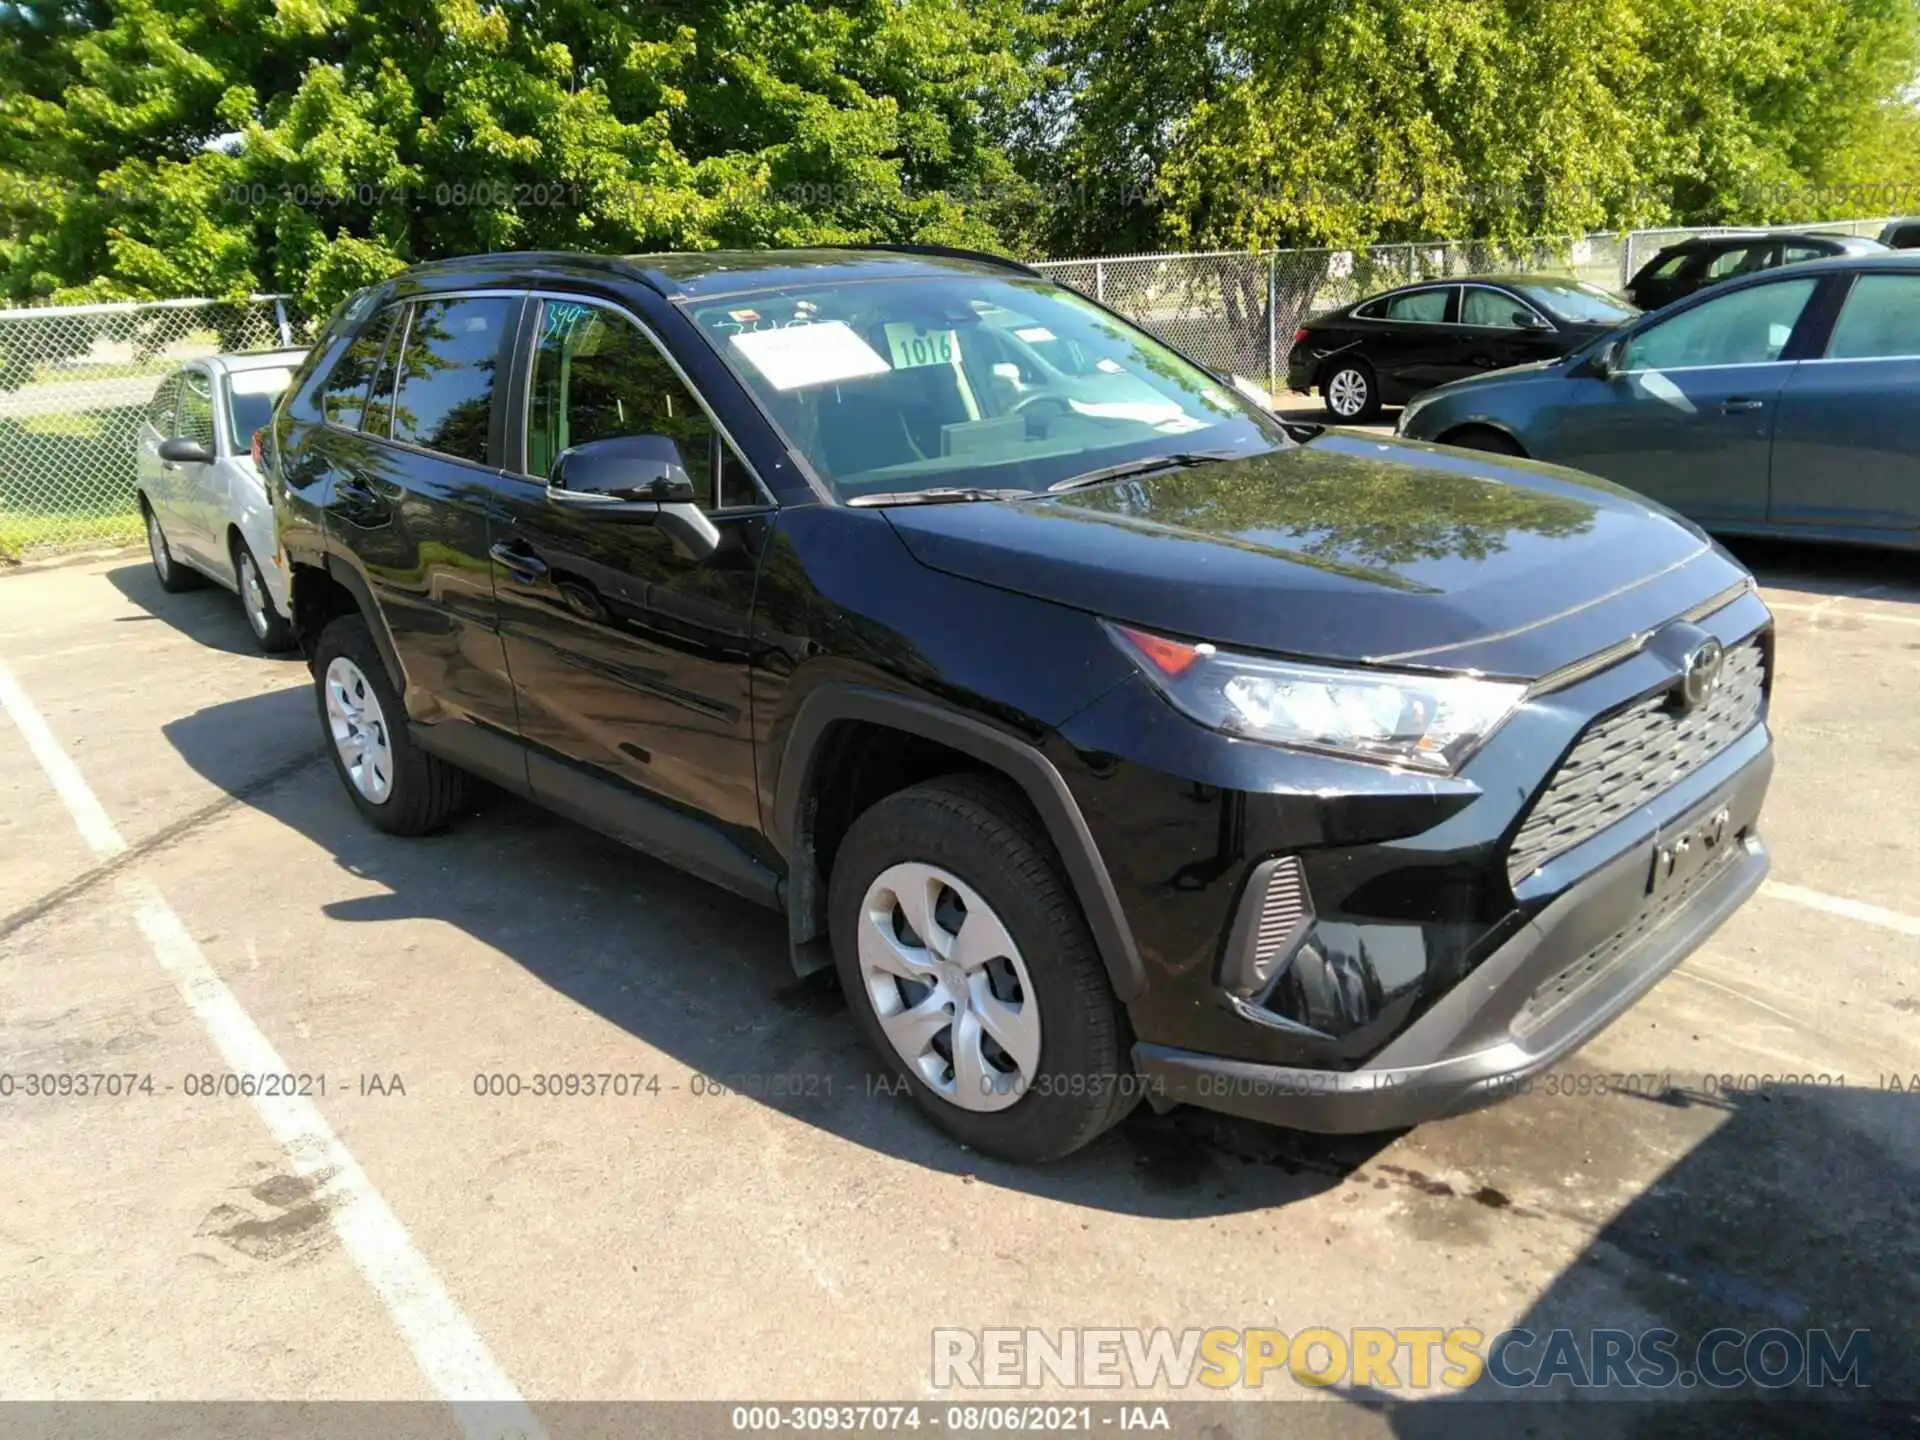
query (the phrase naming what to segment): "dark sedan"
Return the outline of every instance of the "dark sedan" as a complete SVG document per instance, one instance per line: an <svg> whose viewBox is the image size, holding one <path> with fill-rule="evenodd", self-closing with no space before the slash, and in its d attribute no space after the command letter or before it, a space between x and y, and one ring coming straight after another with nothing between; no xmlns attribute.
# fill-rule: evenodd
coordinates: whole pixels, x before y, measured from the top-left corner
<svg viewBox="0 0 1920 1440"><path fill-rule="evenodd" d="M1623 290L1628 299L1643 310L1654 310L1718 283L1768 269L1834 256L1877 252L1887 248L1879 241L1862 237L1748 231L1690 237L1660 250L1635 273Z"/></svg>
<svg viewBox="0 0 1920 1440"><path fill-rule="evenodd" d="M1630 487L1719 531L1829 539L1908 547L1920 545L1920 252L1878 251L1763 272L1684 300L1564 360L1461 381L1424 395L1404 411L1398 428L1405 436L1577 466Z"/></svg>
<svg viewBox="0 0 1920 1440"><path fill-rule="evenodd" d="M1412 285L1377 295L1314 318L1296 332L1288 363L1288 387L1301 392L1321 391L1327 409L1338 422L1357 423L1374 418L1383 404L1397 405L1434 386L1471 374L1562 356L1638 313L1606 292L1580 282L1548 276L1487 276Z"/></svg>

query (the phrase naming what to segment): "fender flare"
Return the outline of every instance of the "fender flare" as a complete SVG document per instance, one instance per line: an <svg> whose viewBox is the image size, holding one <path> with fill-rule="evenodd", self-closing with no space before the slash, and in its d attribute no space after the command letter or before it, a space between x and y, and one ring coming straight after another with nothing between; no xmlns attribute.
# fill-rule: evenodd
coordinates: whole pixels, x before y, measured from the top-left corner
<svg viewBox="0 0 1920 1440"><path fill-rule="evenodd" d="M819 882L802 811L814 779L814 766L822 737L834 723L849 720L872 723L930 739L978 760L1018 786L1032 805L1063 862L1115 992L1124 1003L1135 999L1146 991L1145 972L1112 879L1078 805L1057 768L1034 745L971 716L899 694L850 683L827 682L812 690L800 704L783 747L774 800L772 840L788 861L787 906L799 969L799 949L818 934Z"/></svg>
<svg viewBox="0 0 1920 1440"><path fill-rule="evenodd" d="M1446 433L1450 435L1471 429L1481 429L1491 431L1504 437L1519 448L1518 458L1534 459L1523 442L1506 423L1490 417L1468 416L1449 425ZM1456 442L1437 437L1424 443L1458 445Z"/></svg>
<svg viewBox="0 0 1920 1440"><path fill-rule="evenodd" d="M401 662L383 611L376 602L369 584L360 570L328 551L321 558L320 569L352 595L362 617L366 622L391 680L405 706L410 688L406 671Z"/></svg>

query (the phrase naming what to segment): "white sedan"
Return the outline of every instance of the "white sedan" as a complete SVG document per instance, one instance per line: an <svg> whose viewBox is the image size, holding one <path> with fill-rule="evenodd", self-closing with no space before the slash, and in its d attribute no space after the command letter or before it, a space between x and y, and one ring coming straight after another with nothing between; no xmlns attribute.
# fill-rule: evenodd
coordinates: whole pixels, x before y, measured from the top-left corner
<svg viewBox="0 0 1920 1440"><path fill-rule="evenodd" d="M307 352L293 349L220 356L192 362L163 380L149 406L137 439L137 489L154 569L163 588L171 593L196 587L209 578L236 592L259 644L270 653L292 647L286 576L279 562L272 505L251 447L255 432L268 423L274 403Z"/></svg>

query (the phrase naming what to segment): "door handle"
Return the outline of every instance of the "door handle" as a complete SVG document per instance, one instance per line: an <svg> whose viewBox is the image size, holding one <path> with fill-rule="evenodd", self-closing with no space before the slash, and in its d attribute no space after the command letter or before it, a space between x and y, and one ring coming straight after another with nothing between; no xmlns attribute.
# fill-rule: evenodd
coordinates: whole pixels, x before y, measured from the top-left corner
<svg viewBox="0 0 1920 1440"><path fill-rule="evenodd" d="M503 541L490 546L489 554L512 573L516 579L526 583L537 581L549 573L550 567L532 551L519 542Z"/></svg>
<svg viewBox="0 0 1920 1440"><path fill-rule="evenodd" d="M1764 402L1760 400L1737 397L1725 400L1721 406L1722 413L1728 415L1757 411L1763 408Z"/></svg>

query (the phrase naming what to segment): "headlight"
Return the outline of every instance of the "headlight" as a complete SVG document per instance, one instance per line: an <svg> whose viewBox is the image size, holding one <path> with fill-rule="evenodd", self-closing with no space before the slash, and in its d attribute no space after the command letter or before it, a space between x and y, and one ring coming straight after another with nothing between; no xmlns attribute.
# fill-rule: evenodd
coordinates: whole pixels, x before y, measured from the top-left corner
<svg viewBox="0 0 1920 1440"><path fill-rule="evenodd" d="M1222 651L1210 644L1180 641L1109 622L1106 629L1173 706L1207 727L1252 739L1435 772L1452 772L1511 714L1528 687L1467 676L1433 676L1320 667Z"/></svg>

